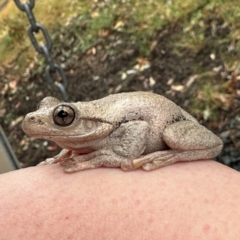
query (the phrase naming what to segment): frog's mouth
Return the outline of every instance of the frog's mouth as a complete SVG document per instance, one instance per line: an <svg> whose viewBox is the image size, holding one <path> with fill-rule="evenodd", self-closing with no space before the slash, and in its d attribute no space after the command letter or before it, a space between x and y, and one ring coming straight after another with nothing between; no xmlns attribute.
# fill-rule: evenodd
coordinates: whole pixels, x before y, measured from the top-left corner
<svg viewBox="0 0 240 240"><path fill-rule="evenodd" d="M61 140L70 141L84 141L93 139L97 139L102 138L109 135L111 133L105 132L105 134L97 135L96 134L92 132L93 133L83 134L85 135L76 134L70 135L72 134L62 135L54 134L48 135L43 133L41 134L33 134L35 133L28 134L28 133L26 134L34 138L44 139L54 141L63 141Z"/></svg>
<svg viewBox="0 0 240 240"><path fill-rule="evenodd" d="M36 138L44 139L56 142L57 144L62 145L59 143L65 143L66 146L67 142L71 142L71 145L75 143L76 144L84 144L87 142L95 140L100 140L110 135L114 129L112 125L108 124L107 123L104 127L102 126L98 128L95 128L91 131L82 131L82 129L81 128L76 130L66 129L63 132L63 128L62 130L55 129L54 131L48 131L45 129L36 129L39 131L32 131L32 128L23 127L23 129L27 135Z"/></svg>
<svg viewBox="0 0 240 240"><path fill-rule="evenodd" d="M75 121L71 124L67 126L59 126L52 123L48 123L47 121L43 121L36 117L28 114L25 118L22 124L22 128L26 134L32 137L46 139L54 141L65 139L66 141L70 139L73 140L88 140L106 137L108 135L115 129L115 125L108 122L101 122L94 119L80 119L79 121Z"/></svg>

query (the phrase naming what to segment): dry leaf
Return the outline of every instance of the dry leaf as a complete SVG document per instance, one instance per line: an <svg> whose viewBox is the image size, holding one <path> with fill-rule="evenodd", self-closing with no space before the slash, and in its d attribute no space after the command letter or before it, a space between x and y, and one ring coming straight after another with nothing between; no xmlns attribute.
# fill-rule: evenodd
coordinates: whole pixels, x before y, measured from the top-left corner
<svg viewBox="0 0 240 240"><path fill-rule="evenodd" d="M122 84L118 85L115 89L115 93L119 92L121 90L122 86Z"/></svg>
<svg viewBox="0 0 240 240"><path fill-rule="evenodd" d="M91 50L92 54L95 55L96 53L97 52L95 47L94 46Z"/></svg>
<svg viewBox="0 0 240 240"><path fill-rule="evenodd" d="M172 85L171 88L172 90L182 92L184 90L184 86L182 85Z"/></svg>
<svg viewBox="0 0 240 240"><path fill-rule="evenodd" d="M15 109L17 109L21 106L21 102L17 102L19 103L15 104Z"/></svg>
<svg viewBox="0 0 240 240"><path fill-rule="evenodd" d="M15 89L17 85L17 81L15 80L11 81L9 84L10 88Z"/></svg>
<svg viewBox="0 0 240 240"><path fill-rule="evenodd" d="M195 81L198 77L200 75L195 74L195 75L190 76L185 85L188 89Z"/></svg>
<svg viewBox="0 0 240 240"><path fill-rule="evenodd" d="M1 92L2 95L5 95L8 90L9 87L8 84L5 84Z"/></svg>
<svg viewBox="0 0 240 240"><path fill-rule="evenodd" d="M124 80L127 78L127 75L124 71L121 76L121 79Z"/></svg>
<svg viewBox="0 0 240 240"><path fill-rule="evenodd" d="M92 16L90 17L95 18L99 16L99 13L97 12L95 12L90 15Z"/></svg>
<svg viewBox="0 0 240 240"><path fill-rule="evenodd" d="M124 26L124 22L123 21L119 21L115 24L114 28L115 30L119 28Z"/></svg>
<svg viewBox="0 0 240 240"><path fill-rule="evenodd" d="M156 83L156 81L152 78L154 77L150 77L149 82L149 84L151 87L155 85Z"/></svg>
<svg viewBox="0 0 240 240"><path fill-rule="evenodd" d="M170 78L167 82L168 85L172 85L172 84L174 80L173 78Z"/></svg>
<svg viewBox="0 0 240 240"><path fill-rule="evenodd" d="M139 65L142 65L149 64L149 61L145 58L138 58L136 59Z"/></svg>
<svg viewBox="0 0 240 240"><path fill-rule="evenodd" d="M18 117L17 119L13 120L9 126L9 128L10 130L16 126L16 125L22 121L24 117L22 116Z"/></svg>

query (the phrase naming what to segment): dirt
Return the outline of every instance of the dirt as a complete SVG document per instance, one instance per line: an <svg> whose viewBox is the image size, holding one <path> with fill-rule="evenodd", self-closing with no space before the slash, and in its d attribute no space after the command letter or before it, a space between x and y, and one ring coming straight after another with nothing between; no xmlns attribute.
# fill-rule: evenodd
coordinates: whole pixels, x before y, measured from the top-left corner
<svg viewBox="0 0 240 240"><path fill-rule="evenodd" d="M223 22L217 18L217 29L213 37L211 30L212 22L216 23L216 19L210 19L205 33L207 41L203 47L197 51L187 48L183 48L177 51L174 42L180 37L183 30L181 23L177 23L167 26L153 36L150 56L146 59L140 57L139 48L136 43L130 41L130 36L117 32L113 32L90 48L84 53L75 53L70 50L74 48L74 42L71 49L68 44L63 44L53 50L54 61L64 64L68 83L67 91L71 101L86 101L100 98L113 93L135 91L150 91L164 95L187 110L190 110L191 99L199 97L195 66L200 67L204 72L208 72L213 75L213 84L221 84L229 80L228 77L235 74L225 68L221 53L228 50L230 42L221 44L215 53L214 59L210 58L213 48L215 37L226 37L231 30L229 26L223 27ZM35 110L40 100L46 96L50 95L60 99L63 97L57 92L53 91L42 73L35 73L38 66L32 68L26 78L13 78L15 63L6 68L2 68L0 77L2 86L0 111L1 123L10 142L20 162L22 167L33 166L49 157L56 155L60 150L55 143L27 137L21 129L21 122L25 114ZM239 105L239 96L234 95L240 87L236 82L231 93L232 99L232 105L228 107L218 107L218 119L204 121L201 115L197 116L198 120L222 138L224 142L224 150L217 160L240 171L240 166ZM70 58L62 57L63 50L71 51ZM216 73L213 69L220 69Z"/></svg>

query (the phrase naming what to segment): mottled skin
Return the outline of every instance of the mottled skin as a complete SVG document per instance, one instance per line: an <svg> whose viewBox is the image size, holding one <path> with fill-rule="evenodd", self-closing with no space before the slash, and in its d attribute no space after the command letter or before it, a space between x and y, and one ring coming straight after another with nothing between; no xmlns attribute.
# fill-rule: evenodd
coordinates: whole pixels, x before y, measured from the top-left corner
<svg viewBox="0 0 240 240"><path fill-rule="evenodd" d="M109 167L121 167L122 170L127 171L133 170L141 167L146 171L152 170L180 161L188 161L213 158L219 154L222 148L222 141L215 135L197 122L197 120L174 103L162 96L156 94L145 92L133 92L116 94L97 100L89 102L63 103L52 97L47 97L42 100L37 111L27 114L22 125L24 131L32 137L48 139L53 141L63 148L60 154L51 159L47 159L44 164L59 163L63 166L65 172L72 172L86 169L97 168L102 166Z"/></svg>

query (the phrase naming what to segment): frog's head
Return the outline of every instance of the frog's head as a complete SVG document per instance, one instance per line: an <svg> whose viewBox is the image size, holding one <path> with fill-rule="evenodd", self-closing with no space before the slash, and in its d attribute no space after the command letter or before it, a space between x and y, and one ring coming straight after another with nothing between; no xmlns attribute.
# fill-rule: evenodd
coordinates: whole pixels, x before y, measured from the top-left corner
<svg viewBox="0 0 240 240"><path fill-rule="evenodd" d="M37 111L33 112L27 114L23 121L22 126L25 133L32 137L41 138L51 140L57 143L65 139L69 141L89 141L103 138L107 136L111 133L114 128L113 124L94 118L94 116L88 116L88 108L91 107L87 102L81 104L69 103L61 102L55 98L51 97L45 97L40 103Z"/></svg>

